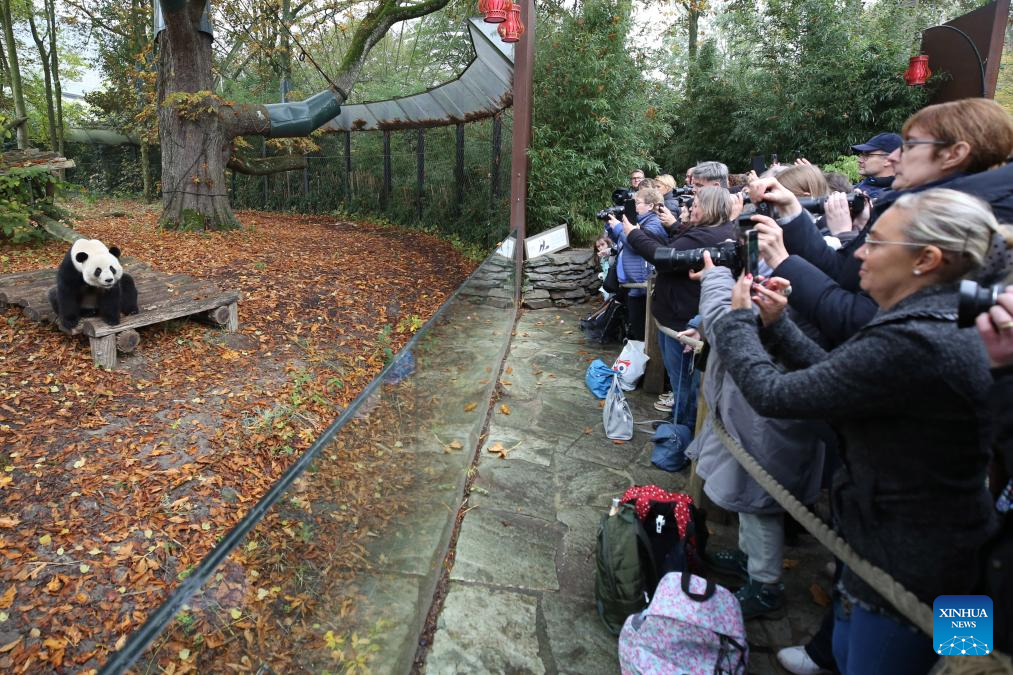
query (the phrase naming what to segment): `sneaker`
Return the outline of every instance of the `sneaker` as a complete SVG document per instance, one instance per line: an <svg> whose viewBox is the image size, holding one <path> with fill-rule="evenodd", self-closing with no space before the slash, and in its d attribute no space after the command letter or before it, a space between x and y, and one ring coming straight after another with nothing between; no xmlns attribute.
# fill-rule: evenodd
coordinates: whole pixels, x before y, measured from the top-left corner
<svg viewBox="0 0 1013 675"><path fill-rule="evenodd" d="M759 618L765 618L770 619L781 618L785 617L784 600L784 588L782 583L765 583L750 579L748 583L734 594L741 604L744 621Z"/></svg>
<svg viewBox="0 0 1013 675"><path fill-rule="evenodd" d="M674 393L670 391L669 392L665 392L658 397L659 402L664 402L670 405L674 404Z"/></svg>
<svg viewBox="0 0 1013 675"><path fill-rule="evenodd" d="M709 571L732 577L743 582L749 581L747 565L748 558L744 552L736 549L728 549L705 553L705 563Z"/></svg>
<svg viewBox="0 0 1013 675"><path fill-rule="evenodd" d="M804 646L793 646L779 650L777 654L777 659L781 666L787 671L795 675L819 675L832 672L822 668L814 662L807 652Z"/></svg>
<svg viewBox="0 0 1013 675"><path fill-rule="evenodd" d="M673 409L674 405L674 401L670 399L666 401L660 399L654 403L654 409L664 412L671 413Z"/></svg>

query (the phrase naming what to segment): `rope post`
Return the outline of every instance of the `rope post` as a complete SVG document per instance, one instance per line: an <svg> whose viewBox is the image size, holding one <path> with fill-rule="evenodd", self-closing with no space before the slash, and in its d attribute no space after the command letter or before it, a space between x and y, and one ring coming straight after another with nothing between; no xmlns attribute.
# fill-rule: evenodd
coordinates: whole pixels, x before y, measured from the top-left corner
<svg viewBox="0 0 1013 675"><path fill-rule="evenodd" d="M652 298L656 277L652 274L647 280L646 298L645 341L645 353L649 356L643 380L643 388L645 392L652 394L663 394L665 375L665 369L654 319L652 312Z"/></svg>
<svg viewBox="0 0 1013 675"><path fill-rule="evenodd" d="M417 198L416 202L417 218L420 222L422 220L424 193L424 179L425 129L420 127L417 132Z"/></svg>
<svg viewBox="0 0 1013 675"><path fill-rule="evenodd" d="M388 210L391 191L391 153L390 148L391 134L390 130L385 129L383 132L383 180L381 196L382 204L384 210Z"/></svg>

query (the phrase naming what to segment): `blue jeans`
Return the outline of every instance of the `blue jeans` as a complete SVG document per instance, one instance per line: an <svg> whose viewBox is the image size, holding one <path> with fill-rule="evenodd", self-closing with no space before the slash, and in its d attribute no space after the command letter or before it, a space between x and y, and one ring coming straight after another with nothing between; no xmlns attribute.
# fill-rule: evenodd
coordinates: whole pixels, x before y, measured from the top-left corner
<svg viewBox="0 0 1013 675"><path fill-rule="evenodd" d="M933 649L931 638L915 628L901 623L887 616L866 610L856 605L845 606L838 597L834 605L833 654L841 675L923 675L930 670L938 658Z"/></svg>
<svg viewBox="0 0 1013 675"><path fill-rule="evenodd" d="M699 373L693 370L693 352L684 352L684 346L677 340L659 331L659 346L672 389L674 401L673 410L673 422L688 426L691 431L695 430L697 403L697 396L699 385Z"/></svg>

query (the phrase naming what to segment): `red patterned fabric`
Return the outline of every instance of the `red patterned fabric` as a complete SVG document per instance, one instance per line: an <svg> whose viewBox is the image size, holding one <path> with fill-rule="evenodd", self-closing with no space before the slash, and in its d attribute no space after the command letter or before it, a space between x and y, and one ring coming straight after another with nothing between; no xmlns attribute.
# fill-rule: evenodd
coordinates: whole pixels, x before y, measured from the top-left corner
<svg viewBox="0 0 1013 675"><path fill-rule="evenodd" d="M687 493L667 492L654 485L631 487L625 492L621 500L622 503L633 503L638 518L643 521L647 516L652 501L675 503L674 507L680 539L686 537L686 529L690 521L690 508L693 504L693 500Z"/></svg>

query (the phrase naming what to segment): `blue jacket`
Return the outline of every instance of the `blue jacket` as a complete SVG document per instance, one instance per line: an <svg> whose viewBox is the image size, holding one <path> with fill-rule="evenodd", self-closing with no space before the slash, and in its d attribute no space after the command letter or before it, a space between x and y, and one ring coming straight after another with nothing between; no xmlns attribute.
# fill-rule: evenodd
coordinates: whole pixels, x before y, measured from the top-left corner
<svg viewBox="0 0 1013 675"><path fill-rule="evenodd" d="M908 190L886 191L875 204L870 221L854 239L836 252L828 247L808 214L804 212L789 222L782 223L785 245L790 255L773 273L792 282L793 291L789 301L791 307L816 326L831 346L842 343L873 318L878 308L873 299L860 290L858 271L862 263L854 257L855 251L863 245L868 231L874 223L901 195L936 188L956 189L981 198L990 203L999 222L1013 222L1013 166L1008 166L972 175L957 173L940 180Z"/></svg>
<svg viewBox="0 0 1013 675"><path fill-rule="evenodd" d="M654 267L649 263L630 246L624 233L622 223L619 222L612 226L606 225L609 237L620 245L620 251L617 264L617 270L620 283L641 283L645 281ZM660 242L667 242L668 234L656 214L651 210L637 217L639 227ZM629 295L634 297L646 295L645 289L631 289Z"/></svg>
<svg viewBox="0 0 1013 675"><path fill-rule="evenodd" d="M886 177L867 177L854 186L855 189L860 189L872 199L877 200L886 192L890 191L895 177L891 175Z"/></svg>

